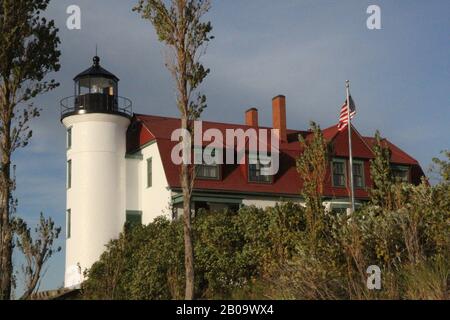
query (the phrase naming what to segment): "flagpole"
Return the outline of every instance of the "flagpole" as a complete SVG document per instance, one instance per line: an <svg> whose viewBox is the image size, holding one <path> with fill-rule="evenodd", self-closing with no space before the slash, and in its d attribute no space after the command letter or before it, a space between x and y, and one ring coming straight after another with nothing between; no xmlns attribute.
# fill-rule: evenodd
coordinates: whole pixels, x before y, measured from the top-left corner
<svg viewBox="0 0 450 320"><path fill-rule="evenodd" d="M353 163L352 150L351 129L351 124L350 105L350 101L349 84L349 80L346 80L346 85L347 105L348 125L348 129L349 151L349 163L350 169L349 167L350 181L350 196L352 214L355 210L355 204L354 191L353 170Z"/></svg>

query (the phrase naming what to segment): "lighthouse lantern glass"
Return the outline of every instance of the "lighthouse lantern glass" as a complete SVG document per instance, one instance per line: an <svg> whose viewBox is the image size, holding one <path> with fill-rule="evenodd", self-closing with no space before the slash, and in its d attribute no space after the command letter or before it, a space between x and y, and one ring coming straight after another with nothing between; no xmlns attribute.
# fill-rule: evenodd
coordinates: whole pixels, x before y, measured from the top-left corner
<svg viewBox="0 0 450 320"><path fill-rule="evenodd" d="M76 86L75 85L76 91L75 93L77 96L86 94L95 93L105 94L113 96L117 96L117 82L111 79L100 77L87 77L78 80Z"/></svg>

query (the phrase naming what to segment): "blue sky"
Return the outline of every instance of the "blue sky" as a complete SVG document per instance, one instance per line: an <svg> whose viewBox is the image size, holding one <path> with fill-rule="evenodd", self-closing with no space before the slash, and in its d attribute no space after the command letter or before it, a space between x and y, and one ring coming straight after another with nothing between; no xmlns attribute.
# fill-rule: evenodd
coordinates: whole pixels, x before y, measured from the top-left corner
<svg viewBox="0 0 450 320"><path fill-rule="evenodd" d="M287 98L288 127L295 129L306 129L310 120L314 120L324 127L336 124L340 107L345 98L345 80L350 78L352 95L358 112L353 123L363 135L372 135L377 128L393 142L420 161L424 169L428 168L431 159L444 149L449 149L450 125L450 38L449 1L394 1L244 0L216 0L208 17L213 23L215 40L211 43L202 62L212 70L202 89L208 97L208 107L203 115L203 119L242 123L245 109L257 106L261 125L271 125L271 97L284 93ZM73 94L73 76L90 66L97 43L102 66L120 77L119 94L133 99L135 112L161 115L176 116L173 85L163 62L164 48L158 43L151 25L131 10L136 0L52 0L46 15L55 20L60 30L62 56L61 60L62 68L54 77L62 84L58 89L36 99L35 104L43 107L42 117L33 121L34 136L30 145L16 154L19 212L31 224L36 224L40 211L50 216L65 229L65 131L59 120L59 99ZM51 260L41 289L51 289L62 285L64 273L64 250ZM66 25L66 8L73 3L81 7L82 30L67 30ZM366 9L371 3L381 7L382 30L367 30L366 25ZM64 246L64 233L59 243Z"/></svg>

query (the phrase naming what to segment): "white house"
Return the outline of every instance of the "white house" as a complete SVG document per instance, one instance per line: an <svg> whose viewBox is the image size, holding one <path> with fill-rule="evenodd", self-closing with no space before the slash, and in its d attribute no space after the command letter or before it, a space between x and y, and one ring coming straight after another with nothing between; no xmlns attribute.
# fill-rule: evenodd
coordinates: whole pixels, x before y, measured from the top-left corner
<svg viewBox="0 0 450 320"><path fill-rule="evenodd" d="M179 167L171 161L171 151L177 142L170 141L172 132L180 126L180 119L148 115L132 114L130 99L118 96L118 78L100 66L100 59L95 56L93 66L75 77L75 95L62 100L61 120L67 131L67 165L66 264L65 287L76 287L82 282L84 270L90 267L100 256L108 242L118 236L127 220L146 224L161 215L171 218L179 216L182 199L179 178ZM262 163L199 165L192 200L195 211L201 208L217 211L224 209L236 210L243 205L266 207L285 200L301 202L300 191L303 184L296 170L295 160L301 153L297 135L309 136L310 131L286 129L286 105L284 96L276 96L272 102L273 128L279 129L279 150L280 168L276 175L269 176L260 174L266 165ZM323 130L324 137L334 145L334 151L324 188L325 202L330 209L338 210L348 208L348 145L347 129L339 133L336 125ZM354 127L352 133L354 164L353 170L356 200L362 202L368 198L368 189L372 183L369 170L369 160L373 158L372 146L374 142L372 138L361 136ZM417 161L385 139L391 151L391 160L394 173L403 180L417 183L423 173ZM258 125L258 109L252 108L245 112L245 125L203 121L203 129L215 128L222 132L228 129L264 128ZM246 149L245 158L253 157L252 150ZM230 147L224 143L223 148Z"/></svg>

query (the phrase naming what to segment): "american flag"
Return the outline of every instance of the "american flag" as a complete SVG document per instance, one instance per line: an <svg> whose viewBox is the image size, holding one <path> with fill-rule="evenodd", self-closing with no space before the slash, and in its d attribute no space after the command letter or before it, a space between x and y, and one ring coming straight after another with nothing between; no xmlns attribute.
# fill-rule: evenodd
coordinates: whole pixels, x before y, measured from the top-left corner
<svg viewBox="0 0 450 320"><path fill-rule="evenodd" d="M337 126L338 127L338 131L342 131L343 130L347 127L349 121L348 117L347 102L346 100L341 108L341 110L339 120L339 122ZM356 113L355 105L353 100L351 96L349 96L350 106L350 119L354 119L353 118Z"/></svg>

